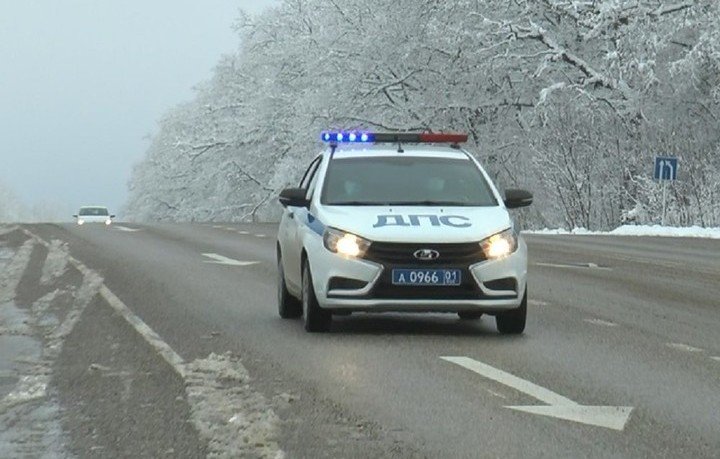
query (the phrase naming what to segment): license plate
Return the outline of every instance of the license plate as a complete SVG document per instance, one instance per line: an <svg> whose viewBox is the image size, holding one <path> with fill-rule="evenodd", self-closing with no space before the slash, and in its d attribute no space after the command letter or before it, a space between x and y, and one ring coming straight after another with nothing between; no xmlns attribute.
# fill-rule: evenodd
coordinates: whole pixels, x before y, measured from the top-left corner
<svg viewBox="0 0 720 459"><path fill-rule="evenodd" d="M392 269L392 284L397 285L424 286L457 286L461 284L461 269Z"/></svg>

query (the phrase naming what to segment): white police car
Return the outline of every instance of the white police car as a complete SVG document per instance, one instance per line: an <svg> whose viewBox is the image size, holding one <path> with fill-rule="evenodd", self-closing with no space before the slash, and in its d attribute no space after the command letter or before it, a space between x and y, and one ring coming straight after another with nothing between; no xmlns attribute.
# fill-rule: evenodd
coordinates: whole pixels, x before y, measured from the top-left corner
<svg viewBox="0 0 720 459"><path fill-rule="evenodd" d="M298 188L282 190L279 200L285 208L279 228L277 246L279 315L284 318L304 317L306 330L312 332L328 331L333 314L346 314L353 311L452 312L465 319L477 319L484 313L495 315L500 333L522 334L525 327L527 302L527 251L525 243L515 230L507 209L530 205L533 196L524 190L506 190L504 200L476 159L457 145L468 138L462 134L326 132L321 135L329 147L311 162Z"/></svg>

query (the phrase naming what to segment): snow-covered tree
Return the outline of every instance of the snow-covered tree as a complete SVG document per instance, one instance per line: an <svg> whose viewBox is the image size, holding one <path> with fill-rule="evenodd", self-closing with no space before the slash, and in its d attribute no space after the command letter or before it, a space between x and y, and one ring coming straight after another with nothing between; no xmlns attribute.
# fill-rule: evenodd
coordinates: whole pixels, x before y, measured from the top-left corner
<svg viewBox="0 0 720 459"><path fill-rule="evenodd" d="M652 155L675 154L681 156L682 180L672 186L670 204L673 223L720 224L717 205L719 139L714 133L720 106L720 59L719 6L715 0L484 0L343 0L286 0L257 17L243 15L236 21L241 44L237 52L220 60L212 79L198 87L196 99L172 110L162 120L144 161L135 167L126 214L135 219L230 220L264 219L277 217L276 192L297 180L310 159L319 151L318 134L322 129L335 127L392 130L461 130L470 133L469 149L478 155L501 185L527 186L537 192L536 206L522 215L528 224L610 227L627 220L647 222L656 220L658 184L652 181Z"/></svg>

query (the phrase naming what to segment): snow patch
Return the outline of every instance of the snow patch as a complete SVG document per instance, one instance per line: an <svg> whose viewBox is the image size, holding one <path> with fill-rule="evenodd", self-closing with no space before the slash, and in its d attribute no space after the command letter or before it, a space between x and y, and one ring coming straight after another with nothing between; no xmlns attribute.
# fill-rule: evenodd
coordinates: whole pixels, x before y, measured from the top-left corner
<svg viewBox="0 0 720 459"><path fill-rule="evenodd" d="M523 234L552 235L604 235L627 236L647 236L670 237L688 237L697 238L720 239L720 228L706 228L697 226L685 227L672 227L656 225L624 225L610 231L590 231L584 228L575 228L571 230L561 229L553 229L531 230L522 231Z"/></svg>
<svg viewBox="0 0 720 459"><path fill-rule="evenodd" d="M45 263L43 267L40 281L42 285L47 285L64 274L66 270L69 259L68 253L67 244L59 240L54 240L49 244L48 251Z"/></svg>
<svg viewBox="0 0 720 459"><path fill-rule="evenodd" d="M186 383L186 390L191 409L191 416L194 424L202 438L208 443L210 457L244 457L281 458L285 457L277 442L280 431L278 418L263 395L251 389L249 375L239 359L229 354L218 355L213 353L205 359L199 359L185 365Z"/></svg>
<svg viewBox="0 0 720 459"><path fill-rule="evenodd" d="M29 262L34 245L33 240L28 240L20 247L7 265L0 273L0 304L8 302L15 298L15 290Z"/></svg>
<svg viewBox="0 0 720 459"><path fill-rule="evenodd" d="M36 399L45 397L47 387L49 380L49 375L43 374L38 375L23 375L13 391L6 395L0 403L0 412L4 412L9 408L18 404L25 403Z"/></svg>
<svg viewBox="0 0 720 459"><path fill-rule="evenodd" d="M48 284L61 276L66 270L70 257L65 246L57 240L49 244L30 234L31 238L20 247L11 260L0 272L0 333L22 333L24 338L37 345L37 351L31 356L24 355L21 348L3 348L2 358L14 362L13 375L17 375L17 381L11 391L0 400L0 457L67 457L63 447L65 443L60 425L60 410L58 404L47 392L53 365L60 353L66 336L71 332L84 309L98 292L103 279L91 272L84 273L82 285L77 289L62 290L56 289L40 298L28 307L15 307L13 301L17 286L27 267L35 244L40 243L48 247L48 255L42 268L41 283ZM62 322L52 311L52 306L60 294L73 293L73 302Z"/></svg>

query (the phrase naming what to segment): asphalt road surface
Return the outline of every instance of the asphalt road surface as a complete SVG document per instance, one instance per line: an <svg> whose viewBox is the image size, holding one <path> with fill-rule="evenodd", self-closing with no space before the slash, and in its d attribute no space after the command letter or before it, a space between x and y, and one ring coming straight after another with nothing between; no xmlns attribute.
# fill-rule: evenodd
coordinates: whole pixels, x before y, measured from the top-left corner
<svg viewBox="0 0 720 459"><path fill-rule="evenodd" d="M26 225L22 227L47 242L60 241L81 268L63 270L56 280L42 282L43 263L55 249L38 244L32 251L13 304L20 310L38 311L38 299L54 288L77 300L84 286L97 294L86 302L51 368L46 398L53 400L63 454L70 456L149 456L200 457L210 454L304 457L719 457L720 443L720 241L666 238L527 235L530 257L528 324L524 336L498 335L493 316L467 322L446 314L359 314L335 318L330 334L306 334L300 321L279 319L276 306L275 225L225 224L118 224L110 228L67 225ZM216 431L202 426L235 422L214 414L232 412L232 399L244 405L245 443L256 450L233 450L220 425ZM239 375L202 382L214 365L235 365ZM18 231L0 237L11 251L20 251L29 236ZM94 291L83 266L103 277ZM253 410L264 415L252 422Z"/></svg>

